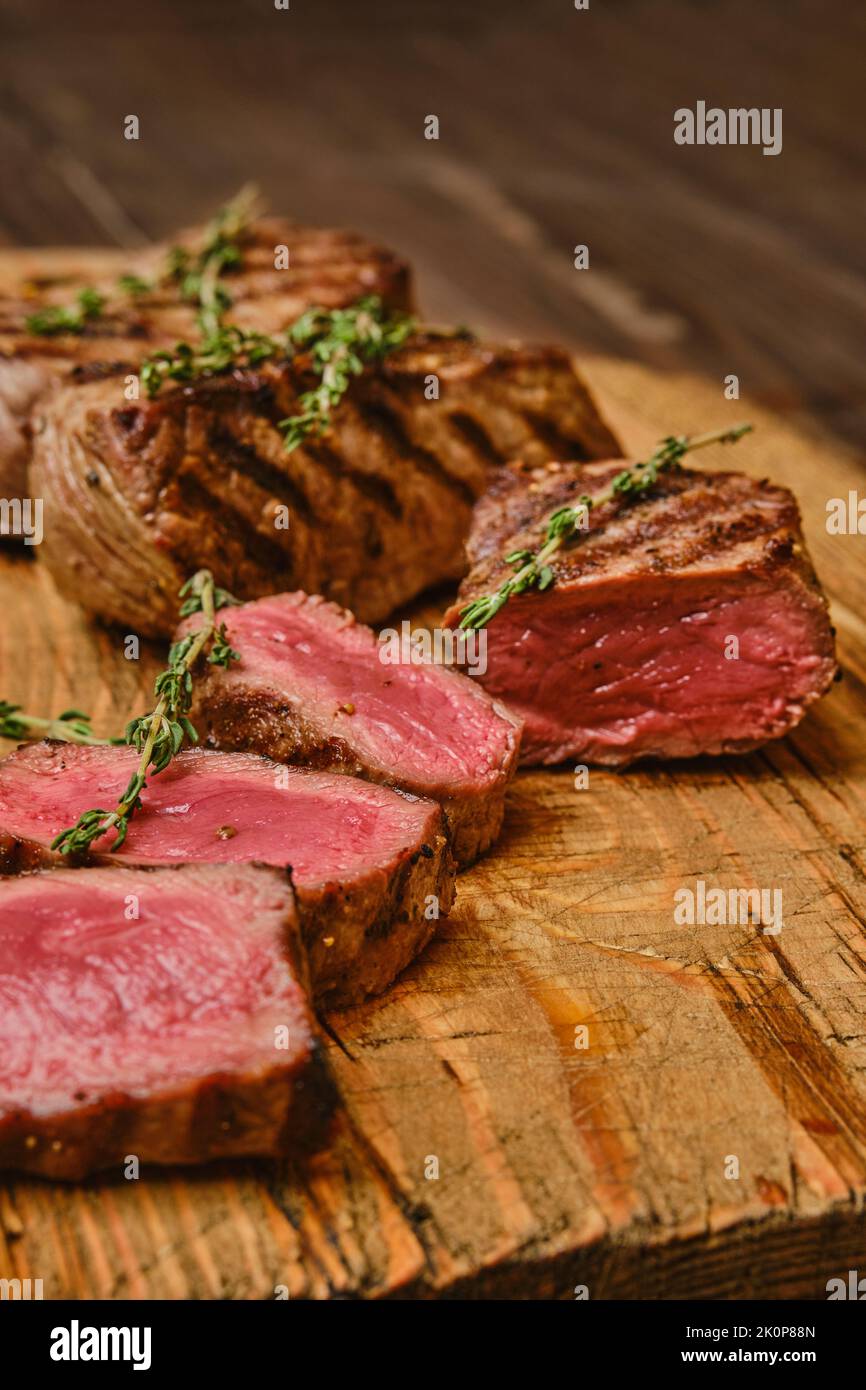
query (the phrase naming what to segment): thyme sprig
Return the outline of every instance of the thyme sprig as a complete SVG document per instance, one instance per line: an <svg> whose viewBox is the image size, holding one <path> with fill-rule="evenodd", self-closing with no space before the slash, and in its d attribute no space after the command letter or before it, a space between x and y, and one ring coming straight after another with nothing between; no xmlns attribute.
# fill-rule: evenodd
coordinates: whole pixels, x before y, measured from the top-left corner
<svg viewBox="0 0 866 1390"><path fill-rule="evenodd" d="M221 327L223 315L232 303L232 297L220 279L224 271L235 269L241 264L242 257L238 242L250 221L260 210L260 196L254 185L248 185L219 212L206 229L203 245L196 254L182 247L173 247L169 254L168 276L179 284L181 294L184 299L199 305L197 320L203 339L207 341L216 335Z"/></svg>
<svg viewBox="0 0 866 1390"><path fill-rule="evenodd" d="M753 428L746 423L726 430L709 432L696 436L669 436L660 443L650 457L618 473L605 491L595 496L582 494L575 504L559 507L548 519L543 543L538 550L520 549L505 556L505 562L516 567L516 571L494 594L479 596L461 609L460 629L479 629L484 627L513 596L534 588L543 591L553 584L555 576L549 562L561 548L573 542L587 529L590 511L617 499L630 503L638 500L653 488L663 472L678 468L684 455L714 443L734 443Z"/></svg>
<svg viewBox="0 0 866 1390"><path fill-rule="evenodd" d="M138 765L114 810L95 808L82 812L75 825L60 832L50 846L66 855L83 854L97 840L111 830L116 832L110 848L116 852L125 841L131 818L142 807L141 794L146 790L148 775L156 775L165 769L187 741L197 743L198 734L188 715L192 704L193 684L192 670L199 656L207 650L209 663L226 667L239 656L229 645L224 623L217 622L216 614L220 609L237 602L229 593L215 586L210 571L202 569L183 585L179 595L184 601L180 610L182 618L201 611L204 620L202 625L173 644L169 652L167 668L157 676L154 687L157 702L152 712L129 721L122 741L134 747L140 754Z"/></svg>
<svg viewBox="0 0 866 1390"><path fill-rule="evenodd" d="M28 333L41 336L52 336L64 333L82 333L87 323L98 317L104 308L106 301L104 296L96 289L88 286L80 289L72 306L50 306L42 309L27 317L25 323Z"/></svg>
<svg viewBox="0 0 866 1390"><path fill-rule="evenodd" d="M156 282L149 281L135 273L128 273L119 276L116 283L119 291L133 299L145 294L152 293L157 287Z"/></svg>
<svg viewBox="0 0 866 1390"><path fill-rule="evenodd" d="M109 740L96 737L93 733L89 715L76 709L65 710L53 720L23 714L19 705L0 700L0 737L15 740L27 740L49 738L86 745L103 746L123 740Z"/></svg>
<svg viewBox="0 0 866 1390"><path fill-rule="evenodd" d="M298 397L299 413L280 421L286 451L291 452L309 438L320 438L331 425L331 411L339 404L353 377L360 375L366 366L381 359L404 343L416 327L415 319L402 313L388 315L379 296L366 296L347 308L328 311L313 307L301 315L289 330L288 337L293 348L308 356L312 371L320 377L320 385Z"/></svg>
<svg viewBox="0 0 866 1390"><path fill-rule="evenodd" d="M189 381L273 359L307 359L310 370L321 379L317 386L298 397L299 413L279 421L288 453L311 437L318 438L330 427L332 410L339 404L353 377L403 344L417 326L414 319L400 312L389 313L379 296L366 296L349 307L332 310L313 308L306 311L280 336L273 337L231 325L221 326L197 347L185 342L178 343L173 351L157 351L144 361L140 377L149 397L155 397L166 380Z"/></svg>
<svg viewBox="0 0 866 1390"><path fill-rule="evenodd" d="M176 343L174 350L158 350L145 359L140 368L140 380L149 398L155 398L166 380L187 382L215 375L244 366L253 366L280 353L285 353L285 347L265 335L244 330L236 326L222 326L208 339L198 345L182 342Z"/></svg>
<svg viewBox="0 0 866 1390"><path fill-rule="evenodd" d="M198 322L203 336L209 337L218 331L224 313L232 304L231 296L219 280L223 271L238 267L242 258L238 243L249 222L261 210L258 190L249 184L218 212L206 229L201 249L195 253L183 247L173 247L169 252L161 280L173 280L178 283L182 298L199 305ZM108 301L105 295L91 285L80 289L72 306L49 306L27 317L26 326L30 333L42 336L83 332L86 324L101 315ZM134 299L155 290L161 281L151 282L135 273L119 275L116 284L119 292Z"/></svg>

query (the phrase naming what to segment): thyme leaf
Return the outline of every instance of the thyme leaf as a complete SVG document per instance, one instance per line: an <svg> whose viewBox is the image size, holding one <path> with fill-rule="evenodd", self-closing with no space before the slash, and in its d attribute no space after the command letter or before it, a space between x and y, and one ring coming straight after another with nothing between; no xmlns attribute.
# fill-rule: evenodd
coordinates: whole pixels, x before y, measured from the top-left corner
<svg viewBox="0 0 866 1390"><path fill-rule="evenodd" d="M116 852L125 841L131 818L142 807L141 794L146 790L148 777L164 770L187 742L198 742L198 734L189 717L193 693L193 668L199 656L208 649L210 662L226 666L239 655L228 644L224 623L217 623L216 612L237 602L229 593L215 586L211 572L203 569L190 578L180 591L182 617L200 612L203 617L202 625L173 644L169 652L167 668L156 677L154 688L156 704L152 712L129 721L122 741L135 748L140 755L139 763L117 805L111 810L96 808L84 811L74 825L61 831L50 846L66 855L86 853L94 842L110 831L116 832L110 848Z"/></svg>
<svg viewBox="0 0 866 1390"><path fill-rule="evenodd" d="M153 283L136 274L129 273L119 276L117 280L117 288L123 293L133 298L152 292L157 286Z"/></svg>
<svg viewBox="0 0 866 1390"><path fill-rule="evenodd" d="M25 322L28 332L40 336L52 336L64 333L82 333L87 323L99 316L106 302L104 296L93 287L84 287L77 294L75 303L71 306L50 306L40 310L27 317Z"/></svg>
<svg viewBox="0 0 866 1390"><path fill-rule="evenodd" d="M555 576L549 562L562 547L574 543L582 532L588 530L589 515L592 510L619 498L628 503L636 501L652 490L663 472L678 468L684 455L713 443L734 443L753 428L750 424L743 424L726 430L710 432L696 436L669 436L660 443L649 458L621 471L612 480L607 490L594 497L583 493L574 504L560 507L548 518L543 543L535 553L527 549L516 550L505 557L505 562L516 567L516 572L492 594L480 596L461 608L460 629L480 629L487 625L512 596L534 588L542 592L554 583Z"/></svg>
<svg viewBox="0 0 866 1390"><path fill-rule="evenodd" d="M50 738L92 746L105 745L120 741L97 738L93 733L89 715L76 709L65 710L54 719L47 719L23 714L19 705L0 700L0 737L16 740L26 740Z"/></svg>

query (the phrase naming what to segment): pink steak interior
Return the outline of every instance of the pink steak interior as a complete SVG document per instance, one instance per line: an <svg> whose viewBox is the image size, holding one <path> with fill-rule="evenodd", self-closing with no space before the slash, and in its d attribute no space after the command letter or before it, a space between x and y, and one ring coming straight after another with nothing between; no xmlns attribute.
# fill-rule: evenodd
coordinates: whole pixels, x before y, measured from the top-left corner
<svg viewBox="0 0 866 1390"><path fill-rule="evenodd" d="M379 768L394 780L417 786L478 781L480 777L499 775L514 731L472 682L436 665L380 661L379 644L368 628L348 623L331 608L297 595L280 595L228 611L225 624L242 658L232 669L241 677L284 690L302 712L309 709L335 721L335 731L343 734L368 764ZM354 711L349 715L339 713L348 704Z"/></svg>
<svg viewBox="0 0 866 1390"><path fill-rule="evenodd" d="M439 811L430 804L357 779L280 767L254 755L217 753L196 749L181 753L163 773L150 777L142 810L134 816L120 856L129 862L154 864L191 861L211 863L257 861L280 866L292 865L296 886L303 887L365 875L378 865L389 866L409 844L413 848L434 830ZM0 826L16 836L46 844L88 808L112 809L122 794L138 759L134 750L125 748L51 748L41 745L0 762ZM108 835L96 850L111 849Z"/></svg>
<svg viewBox="0 0 866 1390"><path fill-rule="evenodd" d="M309 1030L304 1004L283 953L288 893L269 872L246 869L138 872L96 867L85 872L59 870L2 881L0 885L0 1113L22 1108L39 1116L115 1093L149 1095L215 1072L258 1072L285 1062L287 1053L274 1050L274 1027L284 1024L297 1045L308 1046ZM136 894L138 918L130 920L131 894Z"/></svg>
<svg viewBox="0 0 866 1390"><path fill-rule="evenodd" d="M801 714L802 702L825 686L834 668L825 616L796 589L772 588L758 581L708 587L700 578L674 586L643 578L612 593L552 590L542 598L512 600L490 626L487 687L525 719L523 750L526 759L553 762L578 755L599 762L625 761L638 755L688 756L726 746L747 745L781 733ZM733 636L739 643L737 660L724 656Z"/></svg>

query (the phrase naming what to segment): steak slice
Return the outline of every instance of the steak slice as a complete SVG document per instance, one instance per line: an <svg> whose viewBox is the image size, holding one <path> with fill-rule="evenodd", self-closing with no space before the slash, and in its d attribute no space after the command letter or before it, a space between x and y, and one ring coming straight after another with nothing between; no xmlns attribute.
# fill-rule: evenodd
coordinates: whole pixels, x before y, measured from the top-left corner
<svg viewBox="0 0 866 1390"><path fill-rule="evenodd" d="M57 253L50 250L17 253L13 259L15 268L0 279L0 495L10 498L27 494L26 469L30 451L29 418L38 398L75 368L86 369L96 364L137 363L156 348L171 348L180 340L197 340L196 305L183 299L177 282L162 283L170 245L158 244L134 253L112 250ZM333 308L345 306L365 295L376 294L395 310L413 307L409 267L393 253L352 232L305 227L282 218L260 218L252 222L238 244L242 259L237 269L226 271L222 280L232 297L230 320L246 329L276 334L312 305ZM85 325L83 332L42 336L29 331L27 318L43 309L74 304L77 291L92 286L106 298L105 310ZM158 284L152 291L131 297L118 289L118 277L126 272ZM202 227L184 233L172 243L196 251L203 243ZM280 245L289 249L288 268L275 269L275 250Z"/></svg>
<svg viewBox="0 0 866 1390"><path fill-rule="evenodd" d="M193 717L198 728L206 729L210 746L263 753L277 760L357 775L439 801L445 813L458 866L467 867L494 841L501 827L506 789L516 767L520 724L469 678L439 665L390 663L380 659L390 651L348 612L318 597L295 593L266 598L222 612L230 643L241 653L229 671L201 661ZM181 627L178 638L196 624L192 618Z"/></svg>
<svg viewBox="0 0 866 1390"><path fill-rule="evenodd" d="M454 899L454 870L440 809L434 803L357 779L285 767L252 755L192 749L179 754L164 772L150 778L142 809L131 820L127 840L116 855L108 842L97 857L117 864L240 863L256 861L291 869L315 1000L332 1008L382 991L428 942L436 927L435 911L446 915ZM53 838L85 809L116 805L139 758L135 750L45 742L19 748L0 762L0 871L11 872L63 861L50 847Z"/></svg>
<svg viewBox="0 0 866 1390"><path fill-rule="evenodd" d="M798 723L807 707L827 690L837 670L828 610L804 544L796 501L788 490L735 473L705 473L686 468L662 474L655 490L630 506L621 499L591 511L589 531L553 558L554 587L511 598L489 623L485 688L523 718L522 762L554 764L570 758L617 767L645 757L677 757L745 751L786 733ZM444 622L457 625L462 605L494 590L514 571L502 558L517 549L537 549L551 513L585 494L600 495L623 466L620 462L508 469L477 507L469 549L471 570Z"/></svg>
<svg viewBox="0 0 866 1390"><path fill-rule="evenodd" d="M497 347L457 338L418 336L355 379L334 414L329 434L287 454L279 422L299 411L299 396L314 380L300 361L270 364L167 389L155 399L131 404L123 398L123 374L63 388L46 405L34 445L32 489L44 502L44 540L38 549L59 584L102 618L148 635L169 635L175 624L175 594L188 573L210 567L218 583L244 600L299 588L340 602L364 621L378 621L429 586L461 576L472 505L485 488L491 470L515 455L541 462L558 445L580 458L609 457L618 450L566 354L556 349ZM439 399L425 395L435 377Z"/></svg>
<svg viewBox="0 0 866 1390"><path fill-rule="evenodd" d="M193 1163L220 1156L280 1153L293 1136L301 1139L326 1107L327 1089L314 1048L312 1021L288 946L297 930L292 891L286 875L256 866L197 865L150 870L104 867L83 872L60 870L0 880L0 1165L70 1180L107 1166L121 1167L133 1154L142 1163Z"/></svg>

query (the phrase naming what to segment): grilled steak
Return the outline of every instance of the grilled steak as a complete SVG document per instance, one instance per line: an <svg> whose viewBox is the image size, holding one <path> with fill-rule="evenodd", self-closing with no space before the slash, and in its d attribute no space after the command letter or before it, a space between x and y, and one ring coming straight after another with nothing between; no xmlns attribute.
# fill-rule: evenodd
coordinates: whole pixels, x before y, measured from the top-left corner
<svg viewBox="0 0 866 1390"><path fill-rule="evenodd" d="M506 787L516 766L520 725L470 679L439 665L384 662L390 649L379 645L373 632L344 610L317 597L296 593L266 598L225 611L226 632L241 658L227 671L202 661L193 717L207 731L212 747L255 751L282 761L357 775L438 800L444 809L458 865L466 867L495 840L501 827ZM177 633L179 637L198 621L190 618Z"/></svg>
<svg viewBox="0 0 866 1390"><path fill-rule="evenodd" d="M630 506L621 500L592 510L589 531L553 558L554 587L512 597L489 623L486 688L525 720L521 761L554 764L569 758L616 766L644 757L678 757L748 750L788 732L831 683L836 669L827 606L805 549L796 502L788 490L732 473L710 474L685 469L662 474L655 490ZM554 464L535 470L517 466L503 471L490 493L478 505L469 547L471 571L445 621L456 625L462 605L497 588L514 570L502 557L520 549L536 550L550 514L581 496L603 493L622 463Z"/></svg>
<svg viewBox="0 0 866 1390"><path fill-rule="evenodd" d="M120 864L262 862L291 869L315 998L331 1007L383 990L427 943L436 927L432 898L444 916L454 900L453 865L438 805L357 779L284 767L249 754L225 754L194 749L179 754L165 771L150 779L142 810L132 819L127 840L115 856L105 843L101 857ZM112 808L122 795L138 756L131 748L91 748L49 741L19 749L0 762L0 870L11 872L61 861L50 849L51 840L89 807Z"/></svg>
<svg viewBox="0 0 866 1390"><path fill-rule="evenodd" d="M129 372L148 352L197 338L196 306L183 300L176 282L161 283L151 292L130 296L118 289L118 277L127 271L151 283L163 278L169 246L157 245L131 255L114 251L61 255L55 271L46 274L44 266L58 253L41 252L30 262L20 254L21 277L6 276L0 284L0 495L9 498L27 494L26 467L30 451L29 419L37 399L73 369L98 364L127 363ZM240 241L242 264L224 277L232 298L231 321L245 328L276 334L313 303L328 308L346 306L365 294L376 294L394 308L411 308L411 291L408 267L392 253L350 232L306 228L285 220L264 217L253 222ZM107 300L104 312L86 324L83 332L46 336L30 333L26 320L41 309L74 304L77 292L87 285L97 289ZM176 243L193 250L202 245L201 228L179 236ZM288 247L289 266L275 270L275 248Z"/></svg>
<svg viewBox="0 0 866 1390"><path fill-rule="evenodd" d="M199 866L143 870L114 867L46 872L0 881L0 1165L71 1180L104 1166L121 1167L134 1154L142 1164L196 1162L215 1157L280 1152L293 1137L304 1138L328 1094L314 1050L311 1018L288 947L297 926L288 877L266 867Z"/></svg>
<svg viewBox="0 0 866 1390"><path fill-rule="evenodd" d="M165 391L153 401L131 405L122 396L123 375L62 389L48 402L35 444L31 488L44 502L44 540L39 550L61 587L72 591L93 612L130 630L165 636L174 627L176 591L187 574L204 565L212 569L218 583L245 600L301 587L350 607L363 621L377 621L432 584L461 576L472 504L485 487L491 467L517 455L539 462L558 447L582 458L609 456L618 450L566 354L556 349L498 348L460 339L418 337L355 380L335 412L330 434L287 455L278 422L298 412L298 395L313 383L301 364L269 364ZM436 376L440 398L427 400L424 385Z"/></svg>

